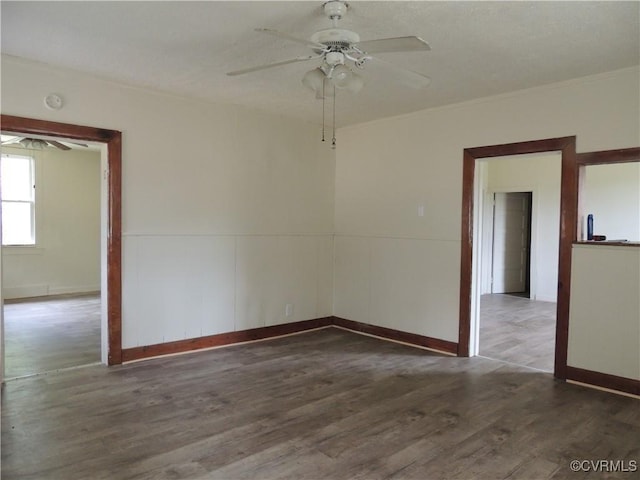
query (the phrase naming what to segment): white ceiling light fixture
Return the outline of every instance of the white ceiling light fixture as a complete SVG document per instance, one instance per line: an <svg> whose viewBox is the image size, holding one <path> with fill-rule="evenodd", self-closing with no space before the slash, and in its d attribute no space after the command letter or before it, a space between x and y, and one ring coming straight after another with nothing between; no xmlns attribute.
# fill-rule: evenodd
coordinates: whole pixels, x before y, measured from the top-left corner
<svg viewBox="0 0 640 480"><path fill-rule="evenodd" d="M417 88L426 87L430 82L429 77L417 72L399 67L371 56L372 53L408 52L415 51L429 51L430 47L427 42L416 36L399 37L360 41L360 36L355 32L338 27L338 22L346 13L349 5L342 1L327 1L323 6L325 15L332 21L332 27L315 33L307 40L276 30L261 28L256 31L305 45L313 50L313 55L304 56L269 64L229 72L227 75L234 76L298 62L313 60L320 60L322 65L307 72L302 79L303 85L315 92L316 98L323 99L323 142L324 140L324 101L326 97L333 96L334 135L332 145L335 149L335 96L336 88L357 94L365 85L363 77L352 70L349 65L362 70L369 61L379 62L391 66L411 80L411 84Z"/></svg>
<svg viewBox="0 0 640 480"><path fill-rule="evenodd" d="M307 72L302 79L303 85L317 93L322 90L325 77L324 71L320 68L316 68Z"/></svg>
<svg viewBox="0 0 640 480"><path fill-rule="evenodd" d="M30 149L36 149L41 150L48 146L48 144L45 140L30 138L24 138L17 142L25 148Z"/></svg>
<svg viewBox="0 0 640 480"><path fill-rule="evenodd" d="M328 68L324 66L319 67L309 71L303 76L302 81L303 85L315 92L318 99L322 98L323 81L327 80L333 85L338 88L347 90L353 93L358 93L364 85L364 79L347 66L340 63L333 67Z"/></svg>

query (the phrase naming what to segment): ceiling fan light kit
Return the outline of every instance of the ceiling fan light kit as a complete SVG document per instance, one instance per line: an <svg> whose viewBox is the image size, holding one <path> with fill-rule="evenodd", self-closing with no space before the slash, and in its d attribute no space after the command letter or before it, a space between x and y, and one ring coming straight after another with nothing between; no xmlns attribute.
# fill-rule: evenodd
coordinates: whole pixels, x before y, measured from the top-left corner
<svg viewBox="0 0 640 480"><path fill-rule="evenodd" d="M325 77L325 73L319 68L316 68L307 72L302 79L302 82L304 86L316 92L321 91Z"/></svg>
<svg viewBox="0 0 640 480"><path fill-rule="evenodd" d="M19 145L25 149L36 150L42 150L49 147L54 147L61 150L67 151L73 149L64 143L55 140L27 137L11 137L7 140L3 140L0 144L8 146L13 145ZM87 144L72 142L65 142L67 143L85 148L89 148Z"/></svg>
<svg viewBox="0 0 640 480"><path fill-rule="evenodd" d="M234 76L303 61L321 60L320 66L306 72L302 79L302 84L315 92L315 98L323 100L323 142L324 140L324 102L327 97L333 97L334 135L332 145L335 149L335 96L336 88L356 94L364 87L365 82L362 76L353 71L350 65L358 69L364 69L367 63L372 60L393 66L397 71L407 76L413 77L413 84L420 88L429 85L430 79L423 74L402 68L371 56L371 54L397 52L430 51L428 43L416 36L399 37L378 39L361 42L360 36L355 32L337 27L338 23L345 15L350 5L342 1L329 1L323 4L324 13L332 23L332 27L316 32L307 40L279 31L265 28L256 29L256 31L305 45L313 51L313 55L301 56L291 59L230 72L226 75Z"/></svg>
<svg viewBox="0 0 640 480"><path fill-rule="evenodd" d="M17 142L25 148L41 150L48 146L48 142L40 139L30 138L23 138Z"/></svg>

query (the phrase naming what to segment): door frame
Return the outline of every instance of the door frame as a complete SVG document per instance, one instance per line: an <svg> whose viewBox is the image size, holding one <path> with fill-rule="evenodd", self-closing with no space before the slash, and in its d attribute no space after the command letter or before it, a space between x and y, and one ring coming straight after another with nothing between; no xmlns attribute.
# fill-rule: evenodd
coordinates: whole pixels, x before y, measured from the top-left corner
<svg viewBox="0 0 640 480"><path fill-rule="evenodd" d="M122 226L121 217L122 149L122 134L118 131L14 116L2 114L0 118L0 127L3 132L58 137L72 140L98 142L106 145L108 173L107 200L106 250L107 262L107 365L122 364L122 285L121 274L122 270L121 249Z"/></svg>
<svg viewBox="0 0 640 480"><path fill-rule="evenodd" d="M556 138L469 148L464 149L463 159L462 192L460 290L458 356L468 357L470 352L471 326L472 313L477 316L479 301L479 269L475 258L479 257L476 244L474 252L474 234L479 231L478 220L474 217L475 199L479 190L475 173L477 161L484 158L559 151L561 155L561 177L558 285L554 373L554 377L565 380L567 376L567 360L571 271L571 254L572 244L577 240L577 198L578 182L576 154L576 136Z"/></svg>

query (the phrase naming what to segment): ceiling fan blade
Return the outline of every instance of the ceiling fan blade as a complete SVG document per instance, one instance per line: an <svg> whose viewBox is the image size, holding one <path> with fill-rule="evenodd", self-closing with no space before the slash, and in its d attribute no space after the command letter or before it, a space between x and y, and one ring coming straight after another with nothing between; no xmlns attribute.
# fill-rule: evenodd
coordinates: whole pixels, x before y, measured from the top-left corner
<svg viewBox="0 0 640 480"><path fill-rule="evenodd" d="M431 50L429 44L421 38L414 36L408 36L406 37L400 37L371 40L358 43L356 47L365 53L373 54L377 53L398 52L421 51L427 51Z"/></svg>
<svg viewBox="0 0 640 480"><path fill-rule="evenodd" d="M271 29L263 28L258 28L254 31L282 38L287 39L294 42L303 44L309 46L310 48L323 50L327 49L325 45L300 38L290 35L290 34Z"/></svg>
<svg viewBox="0 0 640 480"><path fill-rule="evenodd" d="M322 57L319 55L312 56L306 56L273 63L243 69L230 72L226 74L230 76L235 76L256 71L266 69L298 62L306 61L316 59Z"/></svg>
<svg viewBox="0 0 640 480"><path fill-rule="evenodd" d="M59 149L64 150L71 150L71 148L59 142L52 140L47 140L47 143Z"/></svg>
<svg viewBox="0 0 640 480"><path fill-rule="evenodd" d="M401 67L392 63L382 60L376 57L370 57L371 61L380 66L394 71L401 75L404 83L409 87L418 89L427 87L431 82L431 78L421 73Z"/></svg>

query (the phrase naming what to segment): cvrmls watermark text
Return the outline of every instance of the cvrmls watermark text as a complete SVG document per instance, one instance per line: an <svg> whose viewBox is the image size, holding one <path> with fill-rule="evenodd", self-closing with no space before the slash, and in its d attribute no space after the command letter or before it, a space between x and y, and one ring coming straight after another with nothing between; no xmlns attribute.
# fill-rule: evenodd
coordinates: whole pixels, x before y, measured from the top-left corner
<svg viewBox="0 0 640 480"><path fill-rule="evenodd" d="M570 469L575 472L629 472L629 473L638 471L638 462L635 460L608 460L604 459L592 460L576 460L578 459L570 461Z"/></svg>

